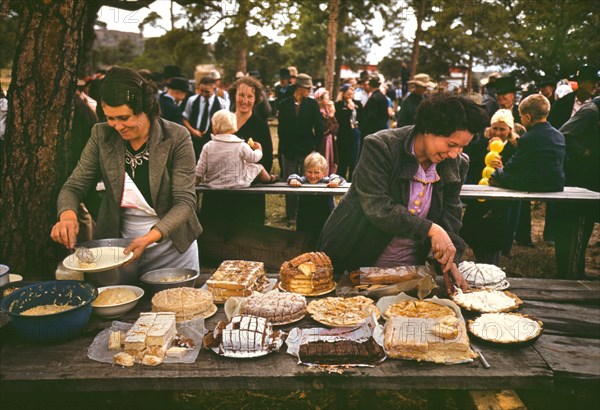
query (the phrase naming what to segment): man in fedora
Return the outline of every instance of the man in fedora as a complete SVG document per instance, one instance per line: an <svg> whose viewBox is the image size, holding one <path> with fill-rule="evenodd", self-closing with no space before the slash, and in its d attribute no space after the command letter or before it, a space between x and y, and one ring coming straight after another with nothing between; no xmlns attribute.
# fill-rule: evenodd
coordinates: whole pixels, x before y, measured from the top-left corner
<svg viewBox="0 0 600 410"><path fill-rule="evenodd" d="M388 111L388 101L385 95L380 90L380 80L378 76L372 75L365 83L365 91L367 91L369 97L363 111L363 118L359 125L360 126L362 139L367 136L372 134L380 130L388 128L387 124L389 120Z"/></svg>
<svg viewBox="0 0 600 410"><path fill-rule="evenodd" d="M397 126L401 127L415 124L416 112L417 108L423 99L428 87L435 87L435 83L432 82L428 74L421 73L415 75L413 79L407 82L412 89L402 102L401 108L397 116Z"/></svg>
<svg viewBox="0 0 600 410"><path fill-rule="evenodd" d="M293 96L295 88L295 85L290 83L291 75L287 68L281 68L279 72L279 83L275 87L275 102L273 108L273 115L277 116L278 107L281 102L286 98Z"/></svg>
<svg viewBox="0 0 600 410"><path fill-rule="evenodd" d="M279 105L278 120L279 154L282 158L283 177L286 181L291 174L304 175L303 165L305 157L319 147L324 134L324 123L318 103L309 96L313 86L312 79L309 75L302 73L297 76L295 90L293 96L283 99ZM289 221L295 220L298 202L298 195L286 195L286 216Z"/></svg>
<svg viewBox="0 0 600 410"><path fill-rule="evenodd" d="M187 78L179 77L175 77L170 79L166 86L168 91L159 95L159 102L161 114L161 117L167 120L183 125L183 120L182 111L179 104L185 99L189 90Z"/></svg>
<svg viewBox="0 0 600 410"><path fill-rule="evenodd" d="M518 107L516 103L516 93L517 89L515 78L511 76L498 77L493 83L493 89L496 95L496 102L495 103L486 104L490 118L493 116L498 109L507 109L512 111L514 122L521 123Z"/></svg>
<svg viewBox="0 0 600 410"><path fill-rule="evenodd" d="M551 110L548 120L555 128L559 129L586 103L591 101L591 98L595 91L596 85L600 78L598 74L598 68L587 65L583 65L578 70L573 80L577 82L578 86L577 90L568 94L556 101Z"/></svg>
<svg viewBox="0 0 600 410"><path fill-rule="evenodd" d="M553 105L555 101L554 94L555 89L556 85L556 81L552 77L544 76L537 84L540 94L544 95L549 101Z"/></svg>

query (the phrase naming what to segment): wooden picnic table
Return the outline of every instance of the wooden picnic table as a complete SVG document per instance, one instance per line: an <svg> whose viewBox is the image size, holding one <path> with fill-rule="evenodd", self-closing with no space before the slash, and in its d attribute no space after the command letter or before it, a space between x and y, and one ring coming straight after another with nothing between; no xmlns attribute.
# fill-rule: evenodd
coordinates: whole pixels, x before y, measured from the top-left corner
<svg viewBox="0 0 600 410"><path fill-rule="evenodd" d="M83 334L73 340L50 346L26 344L7 327L1 329L0 372L0 392L68 392L165 390L170 391L195 390L276 389L287 390L321 388L345 390L411 389L442 390L554 389L561 384L586 381L596 384L600 378L600 282L539 279L509 278L511 285L510 290L525 301L519 312L539 317L544 323L544 333L532 346L509 349L480 344L480 348L492 367L486 370L477 359L469 364L447 365L388 359L373 368L353 368L338 374L332 374L297 364L296 358L286 353L286 345L279 351L257 359L230 359L221 357L210 351L202 350L194 364L163 364L157 367L136 366L127 368L96 362L87 358L87 348L98 333L111 325L111 321L92 317ZM141 311L149 311L149 300L142 300L134 310L119 320L133 322ZM225 315L221 306L216 315L207 320L207 328L212 329ZM296 326L307 327L319 326L312 319L306 318L296 324L284 326L284 331Z"/></svg>
<svg viewBox="0 0 600 410"><path fill-rule="evenodd" d="M534 192L516 191L498 187L464 184L461 190L461 199L525 200L571 202L600 202L600 193L583 188L577 187L565 187L564 191L560 192ZM247 188L227 189L218 189L210 188L205 184L200 184L196 186L196 192L232 192L250 194L286 194L309 195L332 195L337 196L344 195L352 184L348 183L340 187L334 188L329 188L324 184L305 184L300 187L295 188L288 186L284 181L271 184L259 184L253 185Z"/></svg>

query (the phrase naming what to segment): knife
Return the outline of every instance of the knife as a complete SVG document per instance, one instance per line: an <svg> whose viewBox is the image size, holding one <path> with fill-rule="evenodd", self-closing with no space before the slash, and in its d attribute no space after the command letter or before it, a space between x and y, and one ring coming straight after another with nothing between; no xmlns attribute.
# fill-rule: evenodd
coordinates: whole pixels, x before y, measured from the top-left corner
<svg viewBox="0 0 600 410"><path fill-rule="evenodd" d="M485 369L489 369L491 367L490 365L479 348L475 346L472 346L472 349L478 354L480 361Z"/></svg>

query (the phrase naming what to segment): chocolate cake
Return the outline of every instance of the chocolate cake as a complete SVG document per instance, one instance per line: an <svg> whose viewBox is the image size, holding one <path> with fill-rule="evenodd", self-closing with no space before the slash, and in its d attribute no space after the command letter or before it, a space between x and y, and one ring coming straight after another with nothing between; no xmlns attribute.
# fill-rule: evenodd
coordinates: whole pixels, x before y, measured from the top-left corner
<svg viewBox="0 0 600 410"><path fill-rule="evenodd" d="M325 253L319 252L311 252L300 255L289 261L284 262L280 269L280 274L281 286L285 291L298 293L302 295L309 296L322 293L331 290L335 287L335 282L333 282L333 267L330 259Z"/></svg>
<svg viewBox="0 0 600 410"><path fill-rule="evenodd" d="M373 365L379 362L385 357L385 353L382 347L376 343L372 336L364 342L346 340L326 341L322 340L309 342L305 344L300 345L299 353L299 357L302 362L307 363L335 365L342 364L366 364Z"/></svg>

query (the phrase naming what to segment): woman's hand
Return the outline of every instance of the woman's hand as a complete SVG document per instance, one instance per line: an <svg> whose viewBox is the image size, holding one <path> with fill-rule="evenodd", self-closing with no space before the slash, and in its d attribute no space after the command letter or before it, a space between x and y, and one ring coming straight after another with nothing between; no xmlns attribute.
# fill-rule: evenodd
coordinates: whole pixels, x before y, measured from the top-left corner
<svg viewBox="0 0 600 410"><path fill-rule="evenodd" d="M73 210L67 210L62 212L57 223L53 227L51 231L51 238L56 242L63 244L68 249L73 249L76 243L77 235L79 231L79 223L77 217L77 213Z"/></svg>
<svg viewBox="0 0 600 410"><path fill-rule="evenodd" d="M443 273L443 277L445 285L448 295L451 295L455 293L455 288L457 287L464 291L468 290L470 287L459 270L456 264L452 263L449 271Z"/></svg>
<svg viewBox="0 0 600 410"><path fill-rule="evenodd" d="M456 253L456 248L445 230L438 225L434 223L430 229L429 234L432 245L432 252L434 257L440 264L443 272L447 272L451 267L454 262L454 257Z"/></svg>
<svg viewBox="0 0 600 410"><path fill-rule="evenodd" d="M148 246L162 239L162 234L156 229L151 229L147 234L140 237L134 238L128 246L124 250L124 254L126 255L133 252L134 256L128 262L124 264L125 266L134 261L140 258L142 254Z"/></svg>

